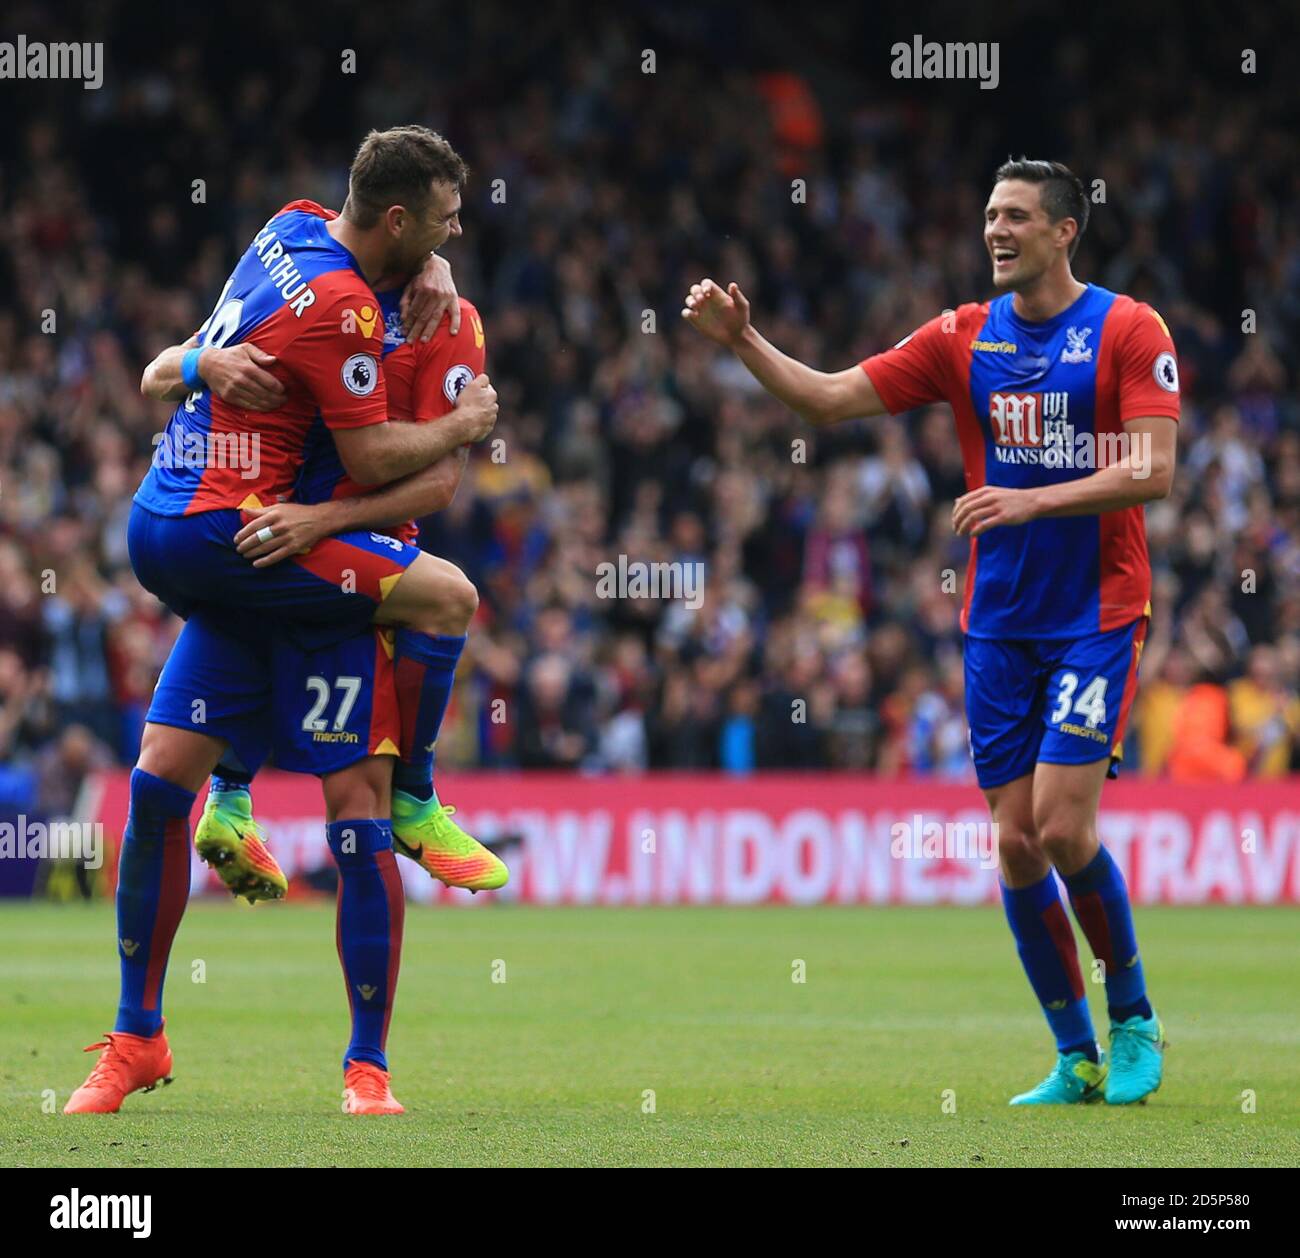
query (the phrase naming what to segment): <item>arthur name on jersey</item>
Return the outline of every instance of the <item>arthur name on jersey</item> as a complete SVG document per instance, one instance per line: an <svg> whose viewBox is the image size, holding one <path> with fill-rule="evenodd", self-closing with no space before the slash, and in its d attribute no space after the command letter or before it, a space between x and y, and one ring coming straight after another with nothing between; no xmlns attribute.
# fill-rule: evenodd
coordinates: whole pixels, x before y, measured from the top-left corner
<svg viewBox="0 0 1300 1258"><path fill-rule="evenodd" d="M283 300L289 303L296 317L301 318L303 312L315 302L316 295L303 278L291 255L277 238L277 232L268 225L256 236L252 246L262 262L274 287L280 290Z"/></svg>

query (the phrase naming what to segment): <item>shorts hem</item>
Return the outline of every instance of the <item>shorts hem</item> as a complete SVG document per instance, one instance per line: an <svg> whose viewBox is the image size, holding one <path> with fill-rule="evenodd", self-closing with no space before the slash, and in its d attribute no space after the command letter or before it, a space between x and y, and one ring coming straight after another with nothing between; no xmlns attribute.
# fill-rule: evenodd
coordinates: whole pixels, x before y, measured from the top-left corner
<svg viewBox="0 0 1300 1258"><path fill-rule="evenodd" d="M1117 762L1119 758L1110 753L1106 753L1088 760L1070 760L1055 758L1048 756L1040 756L1036 763L1070 766L1085 766L1097 763L1102 760L1108 760L1112 762Z"/></svg>

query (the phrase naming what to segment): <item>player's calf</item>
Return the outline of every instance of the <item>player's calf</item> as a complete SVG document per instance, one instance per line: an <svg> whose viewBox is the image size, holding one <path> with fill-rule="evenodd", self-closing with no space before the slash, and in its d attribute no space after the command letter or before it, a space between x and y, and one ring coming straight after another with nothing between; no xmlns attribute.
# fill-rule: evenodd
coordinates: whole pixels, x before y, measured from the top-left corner
<svg viewBox="0 0 1300 1258"><path fill-rule="evenodd" d="M479 602L476 589L455 565L426 555L427 562L413 564L394 592L395 599L406 582L405 626L394 635L396 695L401 715L402 747L393 775L392 815L394 848L444 884L476 891L500 889L508 880L508 871L501 859L452 820L455 808L442 804L433 787L435 746L450 699L457 667L467 641L466 634ZM394 610L404 609L398 600Z"/></svg>

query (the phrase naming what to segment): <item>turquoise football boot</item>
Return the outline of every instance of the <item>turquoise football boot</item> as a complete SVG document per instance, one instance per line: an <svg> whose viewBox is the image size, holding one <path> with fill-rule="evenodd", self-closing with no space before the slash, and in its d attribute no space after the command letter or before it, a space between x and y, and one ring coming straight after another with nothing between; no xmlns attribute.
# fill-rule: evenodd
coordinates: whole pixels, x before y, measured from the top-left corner
<svg viewBox="0 0 1300 1258"><path fill-rule="evenodd" d="M1105 1098L1108 1104L1121 1105L1143 1102L1161 1086L1163 1071L1163 1057L1166 1044L1163 1027L1155 1013L1149 1019L1135 1016L1123 1022L1110 1024L1111 1068L1105 1083Z"/></svg>
<svg viewBox="0 0 1300 1258"><path fill-rule="evenodd" d="M1056 1105L1094 1102L1101 1099L1107 1075L1107 1067L1103 1053L1100 1063L1093 1063L1081 1050L1067 1054L1059 1054L1053 1071L1034 1088L1011 1099L1010 1105Z"/></svg>

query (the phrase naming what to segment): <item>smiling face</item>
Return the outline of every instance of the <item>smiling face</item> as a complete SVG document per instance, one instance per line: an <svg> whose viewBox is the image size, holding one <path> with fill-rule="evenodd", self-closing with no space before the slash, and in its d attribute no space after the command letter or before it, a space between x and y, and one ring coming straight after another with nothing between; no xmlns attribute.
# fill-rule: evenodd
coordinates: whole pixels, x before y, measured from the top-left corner
<svg viewBox="0 0 1300 1258"><path fill-rule="evenodd" d="M1043 184L1008 178L995 184L985 210L984 240L993 264L993 283L1001 290L1021 290L1035 283L1062 257L1068 258L1069 243L1077 236L1077 225L1071 217L1052 223L1042 205Z"/></svg>
<svg viewBox="0 0 1300 1258"><path fill-rule="evenodd" d="M429 253L443 245L449 238L461 235L462 231L459 218L461 199L459 189L449 182L435 182L424 204L418 210L395 205L387 211L387 222L390 239L390 251L385 270L387 274L406 276L418 272Z"/></svg>

